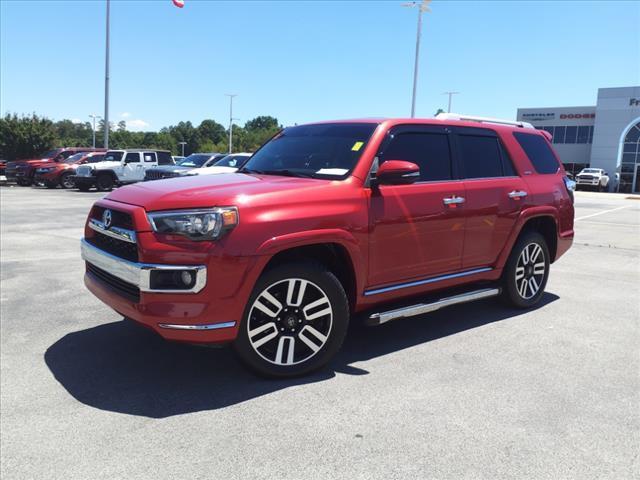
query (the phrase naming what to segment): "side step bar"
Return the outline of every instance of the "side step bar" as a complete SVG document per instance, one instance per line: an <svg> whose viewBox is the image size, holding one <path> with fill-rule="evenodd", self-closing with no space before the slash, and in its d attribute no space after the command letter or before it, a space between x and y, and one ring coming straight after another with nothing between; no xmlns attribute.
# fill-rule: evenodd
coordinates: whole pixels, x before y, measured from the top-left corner
<svg viewBox="0 0 640 480"><path fill-rule="evenodd" d="M429 303L424 303L410 306L370 315L365 323L370 326L376 326L394 320L402 318L409 317L435 311L445 307L496 296L501 293L501 288L488 288L477 290L445 298Z"/></svg>

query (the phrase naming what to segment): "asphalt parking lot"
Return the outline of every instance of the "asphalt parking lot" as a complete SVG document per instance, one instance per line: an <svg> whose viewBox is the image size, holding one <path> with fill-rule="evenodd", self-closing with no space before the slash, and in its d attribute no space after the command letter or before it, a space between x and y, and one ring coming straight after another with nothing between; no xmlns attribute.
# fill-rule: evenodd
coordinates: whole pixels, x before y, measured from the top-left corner
<svg viewBox="0 0 640 480"><path fill-rule="evenodd" d="M1 475L3 479L201 478L380 479L430 478L629 479L640 476L640 201L621 194L576 193L576 242L570 252L553 266L543 305L533 311L512 311L494 300L464 305L370 329L354 327L341 353L328 370L293 382L256 379L238 363L229 349L208 349L166 343L147 330L127 322L88 293L82 283L83 267L78 244L88 208L101 194L1 186L1 387L0 391Z"/></svg>

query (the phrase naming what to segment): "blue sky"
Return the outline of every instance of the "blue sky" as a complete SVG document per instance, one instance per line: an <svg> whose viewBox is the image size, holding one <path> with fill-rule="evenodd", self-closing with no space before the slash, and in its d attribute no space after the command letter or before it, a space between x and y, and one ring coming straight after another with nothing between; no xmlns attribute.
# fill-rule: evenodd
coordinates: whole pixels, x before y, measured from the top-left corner
<svg viewBox="0 0 640 480"><path fill-rule="evenodd" d="M241 124L258 115L274 115L285 125L325 119L409 115L410 107L417 12L396 1L333 1L227 2L187 0L184 9L175 8L170 0L112 0L111 121L127 120L131 128L154 130L186 119L196 123L211 117L224 124L228 123L228 93L235 93L234 114ZM429 116L446 104L445 90L462 91L454 98L453 111L514 119L517 107L595 105L597 87L640 85L640 2L584 2L580 1L492 2L434 1L424 20L416 115ZM90 113L103 114L105 0L35 1L0 0L0 112L36 112L57 120L64 118L87 120Z"/></svg>

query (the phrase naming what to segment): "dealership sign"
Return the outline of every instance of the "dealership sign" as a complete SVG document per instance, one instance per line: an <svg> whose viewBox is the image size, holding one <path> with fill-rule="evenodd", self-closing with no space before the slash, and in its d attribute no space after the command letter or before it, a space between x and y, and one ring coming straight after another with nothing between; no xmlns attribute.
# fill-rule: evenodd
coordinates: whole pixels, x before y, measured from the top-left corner
<svg viewBox="0 0 640 480"><path fill-rule="evenodd" d="M575 114L572 113L568 114L560 114L560 119L586 119L595 118L595 113L577 113Z"/></svg>
<svg viewBox="0 0 640 480"><path fill-rule="evenodd" d="M551 112L546 112L548 113L523 113L522 116L523 119L531 121L537 121L554 120L555 118L555 113Z"/></svg>

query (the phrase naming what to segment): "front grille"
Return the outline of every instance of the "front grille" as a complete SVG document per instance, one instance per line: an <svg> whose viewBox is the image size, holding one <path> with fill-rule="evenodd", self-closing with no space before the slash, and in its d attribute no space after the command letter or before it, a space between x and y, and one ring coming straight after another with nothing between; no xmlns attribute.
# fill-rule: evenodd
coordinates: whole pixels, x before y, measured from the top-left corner
<svg viewBox="0 0 640 480"><path fill-rule="evenodd" d="M139 303L140 299L140 291L138 287L134 285L124 281L117 277L95 266L90 263L86 262L86 271L96 279L121 296L135 303Z"/></svg>
<svg viewBox="0 0 640 480"><path fill-rule="evenodd" d="M593 176L589 175L582 175L577 178L580 180L593 180L594 178Z"/></svg>
<svg viewBox="0 0 640 480"><path fill-rule="evenodd" d="M76 170L76 175L79 176L90 177L92 173L92 167L90 166L86 166L82 165L84 166L79 166Z"/></svg>
<svg viewBox="0 0 640 480"><path fill-rule="evenodd" d="M157 180L165 178L170 178L175 177L180 175L176 172L164 171L158 170L150 169L145 172L145 180Z"/></svg>
<svg viewBox="0 0 640 480"><path fill-rule="evenodd" d="M136 244L117 239L103 234L94 230L92 237L86 238L88 242L97 248L120 258L133 262L138 262L138 250Z"/></svg>
<svg viewBox="0 0 640 480"><path fill-rule="evenodd" d="M111 210L112 214L112 221L111 225L117 227L130 230L134 230L132 217L127 213L116 210ZM91 213L91 217L101 222L103 213L107 208L99 206L94 206Z"/></svg>

